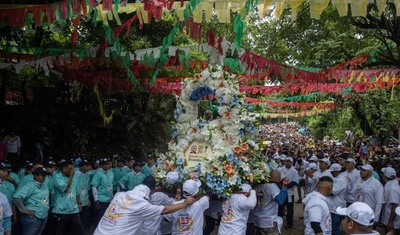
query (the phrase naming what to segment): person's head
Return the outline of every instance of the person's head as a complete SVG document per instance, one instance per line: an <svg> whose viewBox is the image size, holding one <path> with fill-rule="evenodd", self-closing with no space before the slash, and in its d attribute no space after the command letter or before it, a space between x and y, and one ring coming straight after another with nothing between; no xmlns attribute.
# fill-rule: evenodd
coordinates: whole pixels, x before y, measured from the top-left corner
<svg viewBox="0 0 400 235"><path fill-rule="evenodd" d="M322 158L319 163L319 167L321 171L324 171L328 169L330 164L330 161L326 158Z"/></svg>
<svg viewBox="0 0 400 235"><path fill-rule="evenodd" d="M275 153L272 157L276 164L279 164L281 162L281 158L280 158L279 154Z"/></svg>
<svg viewBox="0 0 400 235"><path fill-rule="evenodd" d="M273 170L270 175L270 181L273 182L279 182L281 177L281 175L280 171L276 170Z"/></svg>
<svg viewBox="0 0 400 235"><path fill-rule="evenodd" d="M146 161L147 165L151 167L151 165L152 167L154 163L154 159L150 156L146 158Z"/></svg>
<svg viewBox="0 0 400 235"><path fill-rule="evenodd" d="M331 171L331 175L334 177L336 177L340 174L342 169L340 164L336 163L335 163L331 165L329 169Z"/></svg>
<svg viewBox="0 0 400 235"><path fill-rule="evenodd" d="M51 175L54 171L56 168L55 163L54 165L53 161L47 161L43 163L43 167L45 168L48 175Z"/></svg>
<svg viewBox="0 0 400 235"><path fill-rule="evenodd" d="M331 177L327 176L324 176L320 178L319 179L317 187L317 191L327 197L331 195L333 187L333 181Z"/></svg>
<svg viewBox="0 0 400 235"><path fill-rule="evenodd" d="M136 173L140 172L142 168L142 164L139 162L135 162L133 165L133 169Z"/></svg>
<svg viewBox="0 0 400 235"><path fill-rule="evenodd" d="M117 161L117 167L122 168L124 167L126 163L125 159L121 158L120 157Z"/></svg>
<svg viewBox="0 0 400 235"><path fill-rule="evenodd" d="M68 176L69 176L72 170L74 170L74 165L72 161L67 160L60 163L60 170L63 175Z"/></svg>
<svg viewBox="0 0 400 235"><path fill-rule="evenodd" d="M43 168L43 164L41 163L37 163L33 164L32 168L32 172L37 168Z"/></svg>
<svg viewBox="0 0 400 235"><path fill-rule="evenodd" d="M367 204L360 202L355 202L346 208L340 208L340 207L336 209L337 214L345 217L342 221L341 226L343 230L346 234L357 234L372 233L373 229L374 220L375 216L374 217L374 212Z"/></svg>
<svg viewBox="0 0 400 235"><path fill-rule="evenodd" d="M287 157L285 163L285 167L288 169L292 167L293 165L293 158L291 157Z"/></svg>
<svg viewBox="0 0 400 235"><path fill-rule="evenodd" d="M385 167L387 168L382 168L381 170L383 174L382 173L383 177L383 180L386 182L391 180L396 179L396 170L395 172L394 168L390 167Z"/></svg>
<svg viewBox="0 0 400 235"><path fill-rule="evenodd" d="M127 163L128 168L133 169L133 165L136 161L133 157L129 157Z"/></svg>
<svg viewBox="0 0 400 235"><path fill-rule="evenodd" d="M32 173L34 177L34 180L38 182L39 183L43 183L45 180L47 173L45 169L46 168L40 167L39 167L35 169Z"/></svg>
<svg viewBox="0 0 400 235"><path fill-rule="evenodd" d="M372 176L373 168L372 166L368 164L364 164L364 165L359 167L360 172L360 176L364 181L368 179Z"/></svg>
<svg viewBox="0 0 400 235"><path fill-rule="evenodd" d="M143 181L143 185L146 185L150 190L154 190L156 187L156 181L154 177L155 176L150 175L146 177Z"/></svg>
<svg viewBox="0 0 400 235"><path fill-rule="evenodd" d="M188 179L190 180L186 180L183 185L182 188L183 195L184 197L195 196L198 194L201 184L201 182L200 181L196 179L197 180Z"/></svg>
<svg viewBox="0 0 400 235"><path fill-rule="evenodd" d="M354 170L356 163L354 159L352 158L348 158L345 162L345 166L347 171L352 172L350 171Z"/></svg>
<svg viewBox="0 0 400 235"><path fill-rule="evenodd" d="M90 162L85 159L81 161L81 163L80 161L78 165L81 172L84 173L88 172L90 170L91 166Z"/></svg>
<svg viewBox="0 0 400 235"><path fill-rule="evenodd" d="M0 174L1 176L6 175L10 174L9 173L7 164L4 162L0 162Z"/></svg>
<svg viewBox="0 0 400 235"><path fill-rule="evenodd" d="M110 167L110 163L108 159L107 158L104 158L100 159L99 167L100 166L104 171L108 171Z"/></svg>
<svg viewBox="0 0 400 235"><path fill-rule="evenodd" d="M16 135L15 131L11 131L9 135L11 137L15 137Z"/></svg>

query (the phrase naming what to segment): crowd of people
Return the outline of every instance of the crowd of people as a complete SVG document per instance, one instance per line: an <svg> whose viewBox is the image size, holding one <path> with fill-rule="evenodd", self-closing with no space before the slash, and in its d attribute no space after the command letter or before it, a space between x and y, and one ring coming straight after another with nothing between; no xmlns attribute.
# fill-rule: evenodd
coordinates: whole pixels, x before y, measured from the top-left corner
<svg viewBox="0 0 400 235"><path fill-rule="evenodd" d="M0 221L0 234L57 234L157 234L211 234L216 229L220 235L231 234L245 234L270 235L283 234L293 228L295 219L304 222L304 234L377 234L376 230L378 226L383 227L385 233L400 234L400 186L398 182L400 158L400 148L395 144L380 147L374 137L362 138L349 132L343 140L335 140L327 137L322 140L313 140L308 134L306 129L294 123L282 123L265 126L260 132L259 138L264 140L260 149L270 170L269 182L256 185L243 183L240 190L236 192L229 198L221 198L211 192L202 180L194 178L181 182L176 172L168 172L166 180L172 188L157 184L153 176L156 170L157 159L153 156L149 156L144 159L127 156L114 159L106 158L89 158L82 156L76 158L58 160L44 156L44 161L28 162L20 169L15 169L13 158L18 158L20 148L17 143L15 154L8 155L7 148L0 164L0 203L2 210ZM303 203L303 217L294 219L294 203Z"/></svg>

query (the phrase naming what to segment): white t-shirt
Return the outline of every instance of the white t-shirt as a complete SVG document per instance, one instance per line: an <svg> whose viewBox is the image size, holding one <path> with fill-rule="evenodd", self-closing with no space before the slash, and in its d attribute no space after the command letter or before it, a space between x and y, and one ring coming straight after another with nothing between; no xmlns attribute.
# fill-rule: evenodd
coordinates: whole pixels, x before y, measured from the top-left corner
<svg viewBox="0 0 400 235"><path fill-rule="evenodd" d="M221 219L221 221L218 232L219 235L241 235L246 233L247 223L248 218L250 210L254 209L257 203L256 193L255 190L251 190L248 197L242 194L235 194L224 202L222 207L223 213Z"/></svg>
<svg viewBox="0 0 400 235"><path fill-rule="evenodd" d="M265 183L256 191L263 194L263 201L261 205L257 205L254 210L254 224L256 227L263 228L272 228L274 227L273 223L274 219L278 216L278 204L274 199L280 192L280 190L278 186L274 183Z"/></svg>
<svg viewBox="0 0 400 235"><path fill-rule="evenodd" d="M305 168L307 167L308 163L307 161L303 159L301 164L299 164L296 160L296 164L295 162L294 166L297 171L298 173L299 180L301 180L305 179ZM298 169L300 168L300 170L297 170Z"/></svg>
<svg viewBox="0 0 400 235"><path fill-rule="evenodd" d="M317 182L319 178L323 177L324 176L328 176L332 178L334 177L331 174L330 170L326 170L322 172L320 171L322 170L317 170L314 174L313 179Z"/></svg>
<svg viewBox="0 0 400 235"><path fill-rule="evenodd" d="M313 178L306 176L305 181L305 195L309 194L315 190L316 186L317 185L315 180ZM316 173L315 171L314 174Z"/></svg>
<svg viewBox="0 0 400 235"><path fill-rule="evenodd" d="M360 179L360 175L359 170L355 169L354 169L350 172L346 171L342 173L345 178L346 178L348 183L347 186L346 195L345 199L347 203L351 203L355 202L355 188L356 182Z"/></svg>
<svg viewBox="0 0 400 235"><path fill-rule="evenodd" d="M116 194L110 204L105 213L101 219L93 235L125 234L139 234L142 230L142 225L145 220L151 220L159 216L162 212L165 206L159 206L151 204L143 198L137 195L132 193L132 190L127 192L121 192Z"/></svg>
<svg viewBox="0 0 400 235"><path fill-rule="evenodd" d="M339 207L346 207L346 203L345 198L347 186L347 180L341 175L336 176L338 177L332 177L333 181L333 186L332 195L328 197L329 199L329 204L330 212L333 213L337 214L336 209Z"/></svg>
<svg viewBox="0 0 400 235"><path fill-rule="evenodd" d="M12 137L7 135L7 136L4 137L4 143L6 144L7 152L10 153L17 153L19 148L21 147L21 140L19 136L16 136Z"/></svg>
<svg viewBox="0 0 400 235"><path fill-rule="evenodd" d="M356 184L355 189L355 200L361 202L363 202L370 206L374 211L375 217L375 221L379 221L382 205L385 203L383 191L383 187L381 183L373 177L371 176L369 179L365 180L359 179Z"/></svg>
<svg viewBox="0 0 400 235"><path fill-rule="evenodd" d="M391 212L392 203L399 205L400 205L400 186L398 181L396 180L390 180L385 184L384 189L384 195L385 203L383 207L382 212L381 222L386 225L387 225ZM396 216L394 220L394 228L399 228L400 226L400 216L396 215Z"/></svg>
<svg viewBox="0 0 400 235"><path fill-rule="evenodd" d="M279 170L281 173L281 179L285 179L285 177L288 181L288 183L293 182L293 181L299 183L299 179L298 174L294 167L293 166L290 168L288 169L286 166L279 169ZM290 197L294 195L294 189L297 187L290 187L292 188L288 188L287 193L288 197Z"/></svg>
<svg viewBox="0 0 400 235"><path fill-rule="evenodd" d="M304 212L304 223L305 227L304 234L307 235L313 235L315 234L311 226L311 222L319 222L321 227L323 235L331 235L332 229L331 219L331 215L329 211L328 202L329 204L329 199L320 193L315 191L308 195L302 200L305 205Z"/></svg>
<svg viewBox="0 0 400 235"><path fill-rule="evenodd" d="M203 217L204 212L209 206L209 199L207 196L203 196L197 201L191 205L185 208L173 213L163 216L168 220L173 222L172 229L172 235L187 235L191 234L195 235L199 235L203 233L204 215ZM184 201L182 200L175 203L180 203Z"/></svg>
<svg viewBox="0 0 400 235"><path fill-rule="evenodd" d="M160 216L155 216L154 218L147 220L144 221L141 234L152 235L158 235L162 234L160 228L163 217L162 215L158 215ZM169 197L165 194L161 192L156 192L152 194L151 193L149 202L154 205L160 205L164 206L167 205L172 204L176 201L174 199Z"/></svg>
<svg viewBox="0 0 400 235"><path fill-rule="evenodd" d="M12 210L6 196L2 193L0 193L0 234L4 234L4 227L3 229L4 218L11 217L13 214Z"/></svg>

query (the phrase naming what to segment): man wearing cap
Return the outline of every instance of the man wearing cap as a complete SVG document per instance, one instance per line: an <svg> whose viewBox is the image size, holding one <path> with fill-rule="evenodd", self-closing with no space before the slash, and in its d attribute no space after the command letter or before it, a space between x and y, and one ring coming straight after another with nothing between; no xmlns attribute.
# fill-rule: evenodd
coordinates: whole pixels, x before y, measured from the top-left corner
<svg viewBox="0 0 400 235"><path fill-rule="evenodd" d="M314 191L316 187L317 183L314 179L314 175L317 171L317 167L318 168L316 163L309 163L305 171L306 178L305 179L305 195L304 197Z"/></svg>
<svg viewBox="0 0 400 235"><path fill-rule="evenodd" d="M0 208L2 212L0 216L0 234L9 235L11 235L12 228L11 217L15 212L13 212L8 201L6 197L3 193L0 193Z"/></svg>
<svg viewBox="0 0 400 235"><path fill-rule="evenodd" d="M141 171L142 167L142 166L139 162L135 162L133 165L134 169L133 171L127 173L119 182L119 188L121 188L117 191L124 191L131 190L138 185L141 184L146 177Z"/></svg>
<svg viewBox="0 0 400 235"><path fill-rule="evenodd" d="M327 197L332 194L333 185L333 181L331 177L327 176L323 176L318 180L317 190L309 194L304 198L303 203L305 204L304 213L304 222L305 228L304 233L305 235L322 234L332 234L331 215L329 211L329 200Z"/></svg>
<svg viewBox="0 0 400 235"><path fill-rule="evenodd" d="M381 222L386 226L386 232L392 231L392 230L400 228L400 217L396 215L395 211L398 206L400 202L400 188L399 183L396 179L396 171L391 167L382 168L383 175L382 178L385 183L384 190L384 195L385 203L382 210Z"/></svg>
<svg viewBox="0 0 400 235"><path fill-rule="evenodd" d="M9 181L11 177L8 175L8 171L7 166L4 162L0 162L0 192L4 194L7 198L10 205L12 205L12 199L16 189L16 187L11 183Z"/></svg>
<svg viewBox="0 0 400 235"><path fill-rule="evenodd" d="M341 165L335 163L330 166L330 171L332 176L333 182L333 187L332 194L328 197L329 201L329 209L331 214L332 224L332 234L340 234L340 225L342 218L342 216L341 216L336 213L336 209L339 207L346 207L346 202L344 198L345 198L347 186L347 181L341 173L342 167L341 169Z"/></svg>
<svg viewBox="0 0 400 235"><path fill-rule="evenodd" d="M349 205L355 201L355 190L356 182L361 178L360 176L360 172L356 169L355 168L356 163L354 159L350 158L348 158L345 162L346 171L344 173L343 171L343 175L347 180L348 184L347 185L346 195L345 200L346 200L346 204Z"/></svg>
<svg viewBox="0 0 400 235"><path fill-rule="evenodd" d="M299 178L299 184L297 185L298 199L297 203L301 203L302 197L302 189L305 185L305 170L308 164L308 163L305 159L300 156L296 161L295 165L295 169L297 170ZM304 153L300 153L301 155Z"/></svg>
<svg viewBox="0 0 400 235"><path fill-rule="evenodd" d="M385 202L383 192L383 187L381 183L372 176L373 168L371 165L365 164L360 167L360 174L361 178L356 182L355 191L355 200L359 202L363 202L365 203L374 210L375 218L375 223L376 225L379 221L380 216L382 207Z"/></svg>
<svg viewBox="0 0 400 235"><path fill-rule="evenodd" d="M286 162L285 167L280 168L281 178L282 180L286 180L288 182L287 189L288 187L287 193L287 197L285 202L283 206L279 206L279 208L278 215L283 218L284 211L284 207L285 205L287 209L286 220L287 224L286 229L292 228L293 224L294 204L294 192L295 186L299 183L298 174L296 170L294 169L293 164L293 159L292 157L288 157L287 159L286 157Z"/></svg>
<svg viewBox="0 0 400 235"><path fill-rule="evenodd" d="M223 203L222 208L223 212L221 217L221 221L218 232L219 235L232 234L246 234L247 223L249 215L250 210L254 209L257 203L256 193L249 184L242 184L242 191L244 194L240 193L234 194L228 199Z"/></svg>
<svg viewBox="0 0 400 235"><path fill-rule="evenodd" d="M125 192L121 192L117 193L111 202L100 222L94 232L94 235L125 234L141 234L144 221L153 219L157 216L172 213L178 211L191 205L194 203L194 198L188 196L183 202L165 206L159 205L153 205L148 202L150 193L150 189L144 185L138 185L132 190Z"/></svg>
<svg viewBox="0 0 400 235"><path fill-rule="evenodd" d="M281 158L279 154L277 153L276 153L272 156L273 160L270 166L271 166L272 169L275 170L280 166Z"/></svg>
<svg viewBox="0 0 400 235"><path fill-rule="evenodd" d="M142 167L141 171L145 176L146 177L150 175L153 175L154 173L154 167L153 169L154 163L154 159L150 156L149 155L146 159L146 164Z"/></svg>
<svg viewBox="0 0 400 235"><path fill-rule="evenodd" d="M204 215L204 211L209 207L209 203L210 197L205 195L201 197L195 202L191 205L173 213L164 216L167 221L172 221L173 225L172 228L173 232L172 233L173 235L182 234L203 234ZM185 197L197 197L200 189L201 183L199 180L194 180L190 179L185 181L182 187L183 195ZM184 201L182 200L176 203L181 203Z"/></svg>
<svg viewBox="0 0 400 235"><path fill-rule="evenodd" d="M90 162L85 159L83 159L78 163L79 169L75 174L74 176L74 180L76 181L80 196L80 200L82 208L79 213L80 213L80 217L82 226L85 232L89 226L88 220L90 203L89 197L90 181L91 174L89 173L91 169L91 165Z"/></svg>
<svg viewBox="0 0 400 235"><path fill-rule="evenodd" d="M337 208L336 212L340 215L345 217L343 218L341 226L346 235L355 234L374 235L378 233L373 230L374 218L375 218L373 210L366 204L361 202L356 202L345 208Z"/></svg>
<svg viewBox="0 0 400 235"><path fill-rule="evenodd" d="M161 192L156 189L156 181L154 177L150 175L143 180L143 185L147 186L151 191L150 190L149 202L153 205L165 206L167 205L174 204L175 200L172 198L168 197L165 193ZM142 229L141 234L152 235L162 234L161 233L161 224L163 217L162 215L158 215L150 219L144 221Z"/></svg>
<svg viewBox="0 0 400 235"><path fill-rule="evenodd" d="M114 193L119 190L118 189L119 182L128 172L132 171L126 166L126 160L123 158L119 158L117 161L117 166L114 168L112 170L114 174L114 180L113 185Z"/></svg>
<svg viewBox="0 0 400 235"><path fill-rule="evenodd" d="M256 206L254 210L254 214L255 234L258 235L268 234L269 235L279 235L282 226L283 220L281 217L278 217L278 209L279 205L283 205L287 197L287 189L285 185L280 190L276 182L280 182L280 172L276 170L272 171L270 176L269 183L261 184L263 185L256 186L256 191L263 194L262 203Z"/></svg>
<svg viewBox="0 0 400 235"><path fill-rule="evenodd" d="M33 176L32 172L37 168L43 168L43 165L40 163L33 164L31 163L27 163L30 164L26 166L31 167L31 171L28 170L23 178L22 178L20 183L17 188L18 189L24 185L26 183L33 180L34 177ZM28 167L27 169L29 169Z"/></svg>
<svg viewBox="0 0 400 235"><path fill-rule="evenodd" d="M100 159L100 167L95 172L91 181L91 187L94 200L94 213L92 218L93 220L93 225L96 227L98 223L108 207L113 197L113 180L114 176L113 171L109 170L110 166L109 162L107 158Z"/></svg>
<svg viewBox="0 0 400 235"><path fill-rule="evenodd" d="M55 192L55 199L56 197L55 205L52 211L53 215L52 222L54 226L55 230L55 234L59 235L66 234L72 231L79 235L84 235L84 231L82 226L79 212L82 208L82 204L80 200L80 193L77 182L74 179L74 174L75 174L73 162L71 161L66 161L60 165L60 173L56 174L53 179L53 184Z"/></svg>
<svg viewBox="0 0 400 235"><path fill-rule="evenodd" d="M47 221L48 216L49 204L49 191L47 185L44 183L47 173L43 167L38 167L32 172L33 180L29 181L17 190L13 197L14 203L20 211L21 215L20 222L22 226L23 231L23 235L30 235L41 234L44 228Z"/></svg>
<svg viewBox="0 0 400 235"><path fill-rule="evenodd" d="M331 177L331 174L329 170L328 170L330 165L330 161L326 158L322 158L319 162L318 167L319 165L319 170L314 174L314 178L312 178L316 181L318 181L319 178L324 176L328 176Z"/></svg>

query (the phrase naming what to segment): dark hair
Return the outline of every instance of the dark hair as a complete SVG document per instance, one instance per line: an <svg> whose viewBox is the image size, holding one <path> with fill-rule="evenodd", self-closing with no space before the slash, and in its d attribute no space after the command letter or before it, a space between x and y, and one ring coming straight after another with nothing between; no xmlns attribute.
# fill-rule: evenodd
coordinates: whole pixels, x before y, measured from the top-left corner
<svg viewBox="0 0 400 235"><path fill-rule="evenodd" d="M147 186L147 188L148 186L150 190L154 190L156 186L156 181L154 177L155 176L150 175L148 176L143 180L143 184Z"/></svg>
<svg viewBox="0 0 400 235"><path fill-rule="evenodd" d="M319 182L328 182L333 183L333 181L331 177L327 176L321 176L323 177L319 178Z"/></svg>

